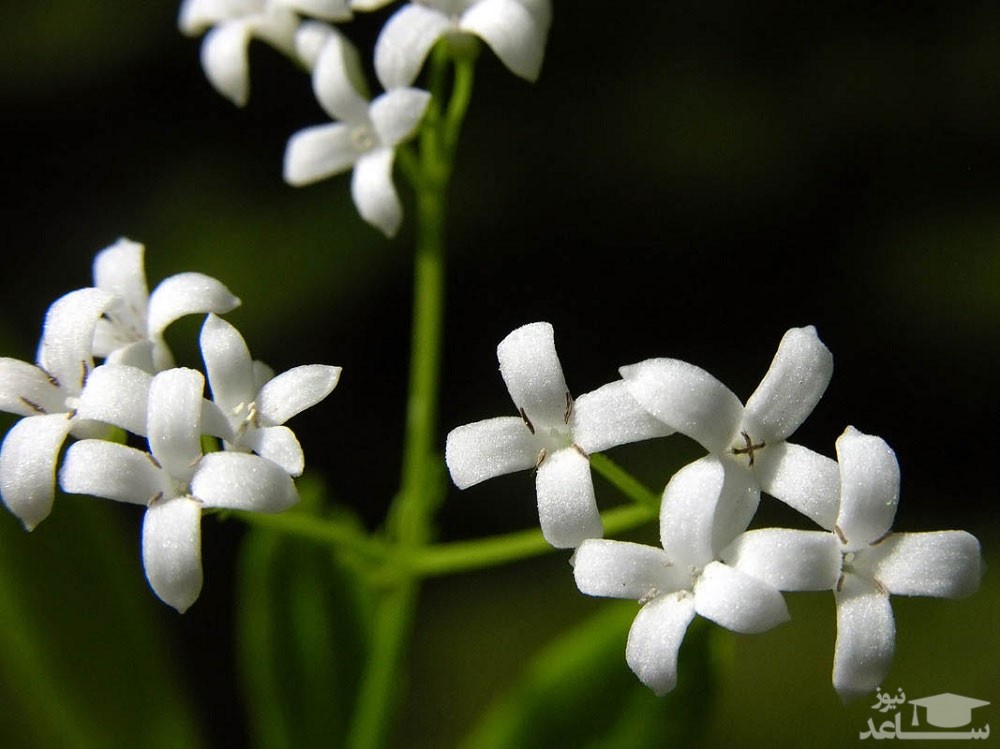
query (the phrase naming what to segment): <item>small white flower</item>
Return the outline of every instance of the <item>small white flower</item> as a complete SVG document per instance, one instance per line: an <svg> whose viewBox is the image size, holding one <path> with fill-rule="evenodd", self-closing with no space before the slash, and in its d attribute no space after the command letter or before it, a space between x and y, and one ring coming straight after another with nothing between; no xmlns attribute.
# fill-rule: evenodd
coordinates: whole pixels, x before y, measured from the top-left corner
<svg viewBox="0 0 1000 749"><path fill-rule="evenodd" d="M469 34L480 38L487 43L507 68L520 77L533 81L537 78L542 64L546 40L551 20L551 0L420 0L407 4L390 18L377 39L375 49L375 69L382 86L387 89L410 85L416 78L430 50L439 39L450 34Z"/></svg>
<svg viewBox="0 0 1000 749"><path fill-rule="evenodd" d="M85 494L147 506L142 533L142 555L147 578L157 596L182 613L198 598L202 585L200 523L202 507L277 512L286 509L299 499L289 475L273 462L250 454L221 452L202 456L201 445L204 378L198 371L172 368L153 377L149 390L147 431L150 453L119 444L90 439L77 442L68 449L60 474L60 486L68 493Z"/></svg>
<svg viewBox="0 0 1000 749"><path fill-rule="evenodd" d="M115 295L118 299L98 322L94 340L94 355L106 357L109 362L136 366L154 373L173 366L173 357L163 337L163 332L169 324L188 314L215 312L226 313L241 303L221 282L204 274L191 272L173 275L162 281L152 293L148 293L143 260L144 246L123 238L98 253L94 261L93 271L95 286Z"/></svg>
<svg viewBox="0 0 1000 749"><path fill-rule="evenodd" d="M813 410L831 380L833 365L832 355L819 339L814 327L788 329L763 380L744 406L733 392L703 369L676 359L652 359L620 369L631 393L644 409L677 431L696 440L711 453L739 465L750 474L758 487L828 528L837 513L839 474L835 461L803 447L785 441Z"/></svg>
<svg viewBox="0 0 1000 749"><path fill-rule="evenodd" d="M313 86L317 99L328 114L338 122L311 127L297 132L289 141L284 158L284 178L291 185L302 186L353 168L351 194L361 216L390 237L396 233L402 220L402 207L392 181L392 170L396 147L411 135L420 123L430 99L428 92L410 88L401 88L382 94L370 102L360 93L364 90L363 75L356 50L339 35L330 35L320 52L313 73Z"/></svg>
<svg viewBox="0 0 1000 749"><path fill-rule="evenodd" d="M447 437L446 460L453 482L462 489L496 476L537 467L536 484L539 517L543 535L553 547L575 548L583 539L602 536L603 528L594 495L588 455L614 446L669 434L670 430L642 410L619 380L573 400L566 384L554 344L554 333L551 324L540 322L518 328L500 342L497 351L501 374L520 415L485 420L455 428Z"/></svg>
<svg viewBox="0 0 1000 749"><path fill-rule="evenodd" d="M890 533L898 502L899 470L895 455L883 440L848 427L836 443L840 472L840 504L835 520L826 526L829 533L771 529L748 532L721 554L733 566L767 581L782 590L834 590L838 628L833 671L833 685L844 699L874 691L888 673L894 651L895 627L889 595L920 595L952 598L968 595L977 590L981 574L980 547L974 536L960 530L919 533ZM763 546L771 550L768 554L761 553Z"/></svg>
<svg viewBox="0 0 1000 749"><path fill-rule="evenodd" d="M77 415L78 400L94 367L92 345L97 321L113 302L113 295L98 289L88 288L72 292L55 301L47 311L35 365L9 358L0 358L0 410L24 417L9 430L0 449L0 493L7 506L30 531L50 513L54 496L55 468L59 452L68 435L86 436L95 432L99 426Z"/></svg>
<svg viewBox="0 0 1000 749"><path fill-rule="evenodd" d="M661 549L636 543L598 539L585 540L576 551L572 560L577 587L587 595L639 600L642 606L629 631L625 660L641 681L660 696L672 690L677 682L677 654L687 628L696 613L738 633L764 632L790 618L781 593L771 584L720 561L719 550L744 529L757 506L758 497L743 472L730 463L708 455L678 471L665 488L660 512Z"/></svg>
<svg viewBox="0 0 1000 749"><path fill-rule="evenodd" d="M293 432L283 425L289 418L324 399L333 390L339 379L341 368L327 365L306 365L293 368L275 377L268 367L253 361L244 340L234 326L214 315L209 315L202 329L200 344L214 401L229 420L233 436L225 444L227 449L256 453L276 463L292 476L300 476L304 468L304 456L300 445Z"/></svg>

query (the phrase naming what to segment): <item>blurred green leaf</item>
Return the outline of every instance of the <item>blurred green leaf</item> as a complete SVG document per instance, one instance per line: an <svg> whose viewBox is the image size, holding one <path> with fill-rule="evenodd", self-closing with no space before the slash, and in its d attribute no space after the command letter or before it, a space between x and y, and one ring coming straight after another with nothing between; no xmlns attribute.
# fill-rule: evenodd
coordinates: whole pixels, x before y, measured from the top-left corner
<svg viewBox="0 0 1000 749"><path fill-rule="evenodd" d="M336 552L256 527L247 534L241 554L237 605L239 657L247 708L256 745L270 749L342 745L350 720L367 647L366 636L370 611L367 590L347 560L339 559ZM302 512L320 511L321 486L301 480ZM343 522L356 522L344 513Z"/></svg>
<svg viewBox="0 0 1000 749"><path fill-rule="evenodd" d="M680 653L678 689L660 699L637 679L624 662L627 633L638 607L633 603L612 603L553 642L530 664L522 681L487 713L465 741L465 749L488 749L566 746L594 749L661 747L672 745L694 746L708 725L714 690L708 625L698 618L691 624Z"/></svg>

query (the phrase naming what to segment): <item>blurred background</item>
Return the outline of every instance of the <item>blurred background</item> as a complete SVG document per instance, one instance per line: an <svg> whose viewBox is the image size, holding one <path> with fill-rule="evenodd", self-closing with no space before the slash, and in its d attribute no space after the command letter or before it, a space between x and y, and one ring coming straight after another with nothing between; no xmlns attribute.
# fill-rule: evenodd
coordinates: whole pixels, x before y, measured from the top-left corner
<svg viewBox="0 0 1000 749"><path fill-rule="evenodd" d="M541 78L532 86L512 75L484 48L453 183L441 438L455 425L514 412L497 370L495 346L513 327L540 319L552 322L568 383L577 395L617 378L617 367L653 356L679 357L708 369L744 399L754 390L786 328L813 323L835 356L831 388L793 440L832 457L834 441L848 424L888 440L903 468L897 531L963 528L979 536L989 566L980 594L963 601L894 598L898 653L884 690L916 697L948 691L990 701L986 719L999 720L997 616L1000 610L996 464L1000 343L1000 8L988 2L699 3L651 1L634 3L558 2ZM90 283L92 255L122 235L145 243L149 288L172 273L197 269L223 280L244 302L229 316L256 355L280 371L302 363L337 363L345 372L331 398L293 420L312 475L371 529L379 525L396 486L408 358L412 211L393 242L360 221L345 176L295 190L280 179L285 141L300 128L325 121L304 74L262 43L251 46L251 102L239 110L213 91L199 68L199 42L176 31L177 2L61 1L0 7L0 108L4 129L6 272L0 276L0 354L32 361L44 310L57 296ZM63 496L49 519L29 536L7 512L0 516L0 744L20 747L84 745L85 734L108 746L249 746L256 707L242 685L232 634L240 612L242 526L209 518L203 524L205 585L201 598L183 618L152 597L141 572L136 508ZM397 745L454 746L562 633L612 604L578 595L563 552L539 559L426 584ZM866 700L842 706L828 680L836 626L831 595L788 595L792 621L762 636L710 632L719 673L704 742L852 746L871 713ZM536 523L532 478L527 472L450 494L439 518L439 537L453 541L526 528ZM609 454L656 489L699 450L680 437L618 449ZM185 319L167 335L181 364L201 367L196 341L201 320ZM344 27L366 58L387 10ZM632 687L622 651L630 613L617 625L610 673ZM801 522L766 498L756 524ZM619 501L598 479L601 505Z"/></svg>

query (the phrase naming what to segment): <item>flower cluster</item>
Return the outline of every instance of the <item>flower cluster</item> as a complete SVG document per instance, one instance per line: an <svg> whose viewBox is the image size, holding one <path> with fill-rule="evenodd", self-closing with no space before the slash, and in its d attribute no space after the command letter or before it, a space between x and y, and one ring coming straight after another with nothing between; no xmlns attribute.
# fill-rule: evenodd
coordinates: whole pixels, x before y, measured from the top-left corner
<svg viewBox="0 0 1000 749"><path fill-rule="evenodd" d="M658 358L620 368L621 379L573 399L565 383L549 323L532 323L514 331L498 345L499 368L519 414L456 427L448 436L445 459L455 484L463 489L490 477L535 467L539 517L544 537L554 546L575 549L571 560L576 584L584 594L637 600L642 605L629 633L625 659L640 680L660 695L676 686L677 653L687 628L696 613L738 633L764 632L789 618L782 591L831 590L836 602L838 628L832 682L843 699L875 690L889 670L896 640L890 595L961 597L977 589L982 569L979 542L967 532L892 533L900 480L895 454L883 440L848 427L836 442L836 461L787 440L818 403L832 376L832 356L812 326L787 330L767 373L746 404L708 372L681 360ZM673 474L663 492L659 516L661 547L604 539L589 471L588 455L620 444L672 434L684 434L700 443L709 453ZM800 512L822 530L749 529L763 491Z"/></svg>
<svg viewBox="0 0 1000 749"><path fill-rule="evenodd" d="M508 69L524 79L535 81L540 71L551 17L551 0L423 0L406 3L388 18L374 45L374 71L385 92L371 99L358 52L332 23L349 21L356 12L376 11L390 3L386 0L185 0L180 13L180 29L191 36L205 33L201 56L203 68L213 87L240 107L249 97L248 45L253 38L265 41L311 73L313 91L321 107L334 122L309 127L291 136L285 153L284 178L290 185L301 186L353 169L351 191L360 216L391 238L399 229L403 210L391 176L397 148L414 134L431 102L430 94L413 86L432 48L441 40L460 48L484 41Z"/></svg>
<svg viewBox="0 0 1000 749"><path fill-rule="evenodd" d="M200 522L202 507L278 512L299 500L292 478L301 474L305 463L298 440L283 422L326 397L337 384L341 368L323 365L300 366L277 376L266 365L253 361L239 331L217 315L232 311L241 301L216 279L195 272L167 277L150 294L147 289L142 245L123 238L98 254L94 262L94 286L68 293L53 303L46 314L36 364L0 357L0 409L23 417L8 432L0 449L0 494L6 506L30 531L51 513L54 498L58 457L68 436L78 438L66 451L58 477L62 491L145 505L141 552L148 582L161 599L183 613L196 599L201 591ZM177 367L162 334L169 324L185 315L208 313L199 339L212 399L204 398L205 376L193 369ZM112 439L122 430L146 441L146 450ZM202 454L203 435L219 439L223 450Z"/></svg>

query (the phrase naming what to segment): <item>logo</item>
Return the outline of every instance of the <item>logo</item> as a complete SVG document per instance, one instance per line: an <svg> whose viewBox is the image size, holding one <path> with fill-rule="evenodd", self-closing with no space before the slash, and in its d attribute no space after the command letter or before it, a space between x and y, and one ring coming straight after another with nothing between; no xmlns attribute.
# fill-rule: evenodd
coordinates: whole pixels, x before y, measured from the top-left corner
<svg viewBox="0 0 1000 749"><path fill-rule="evenodd" d="M951 739L956 740L989 738L990 731L988 723L974 728L972 710L991 704L986 701L949 693L940 694L907 701L905 693L899 687L896 697L879 689L876 694L876 702L870 708L887 716L891 713L893 719L885 719L877 728L875 724L876 718L868 718L868 729L859 733L859 739ZM912 714L909 719L907 728L902 727L906 717L902 708L904 704L912 705Z"/></svg>

